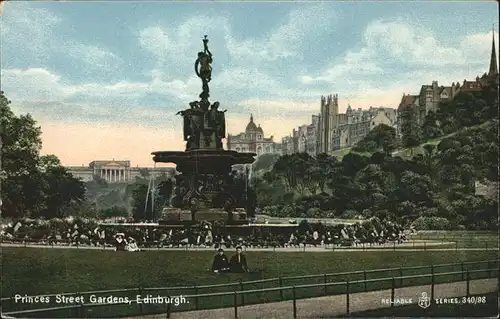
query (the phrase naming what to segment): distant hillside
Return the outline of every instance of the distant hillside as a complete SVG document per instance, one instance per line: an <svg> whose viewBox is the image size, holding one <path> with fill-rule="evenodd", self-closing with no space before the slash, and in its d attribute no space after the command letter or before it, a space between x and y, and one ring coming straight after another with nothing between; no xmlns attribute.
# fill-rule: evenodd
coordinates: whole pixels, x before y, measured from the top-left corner
<svg viewBox="0 0 500 319"><path fill-rule="evenodd" d="M86 185L87 192L86 193L87 198L90 202L95 203L98 210L107 209L115 206L120 207L124 207L127 211L131 212L132 208L132 191L135 184L117 183L106 184L102 184L94 182L87 182Z"/></svg>
<svg viewBox="0 0 500 319"><path fill-rule="evenodd" d="M438 145L442 140L456 135L465 131L470 130L476 128L485 127L491 123L492 122L488 121L477 125L466 128L464 128L458 131L435 139L429 140L416 147L412 150L408 148L403 149L393 152L393 156L401 156L402 158L406 158L408 159L415 155L424 153L424 148L422 147L428 144L434 145Z"/></svg>
<svg viewBox="0 0 500 319"><path fill-rule="evenodd" d="M403 158L410 158L413 156L424 152L423 146L429 144L438 145L443 139L451 137L467 129L470 129L476 127L483 127L489 124L489 121L469 128L465 128L458 131L435 139L429 140L416 147L412 150L408 148L399 149L392 153L393 156L400 156ZM354 153L367 156L371 156L371 153L367 152L356 152L351 150L351 148L346 148L332 152L332 155L338 158L338 160L342 160L343 157L351 152Z"/></svg>

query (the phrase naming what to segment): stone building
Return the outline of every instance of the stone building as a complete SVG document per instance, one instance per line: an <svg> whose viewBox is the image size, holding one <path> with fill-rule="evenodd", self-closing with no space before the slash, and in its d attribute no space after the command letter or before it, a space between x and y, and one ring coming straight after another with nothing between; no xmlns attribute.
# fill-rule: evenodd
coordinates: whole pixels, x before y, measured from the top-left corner
<svg viewBox="0 0 500 319"><path fill-rule="evenodd" d="M338 115L339 114L338 107L338 94L334 95L330 95L326 97L321 96L321 100L319 120L318 135L318 153L329 153L333 150L331 146L331 142L333 139L333 131L338 125L339 120Z"/></svg>
<svg viewBox="0 0 500 319"><path fill-rule="evenodd" d="M284 155L290 155L297 152L297 151L295 148L294 138L291 136L286 136L282 138L281 147L281 154Z"/></svg>
<svg viewBox="0 0 500 319"><path fill-rule="evenodd" d="M318 132L320 116L318 115L312 115L311 124L300 125L297 129L293 129L292 134L288 136L282 138L281 149L281 154L291 154L301 152L306 152L310 155L313 156L318 153L318 149L319 131Z"/></svg>
<svg viewBox="0 0 500 319"><path fill-rule="evenodd" d="M240 152L252 152L257 154L257 156L267 153L275 153L275 143L272 135L268 138L264 137L264 132L260 125L257 126L254 122L253 114L250 117L250 121L247 125L245 131L236 135L228 134L227 139L227 149Z"/></svg>
<svg viewBox="0 0 500 319"><path fill-rule="evenodd" d="M422 85L418 95L408 95L404 94L398 107L398 114L401 114L401 110L407 106L411 106L417 116L416 120L419 125L423 125L426 115L431 111L436 112L441 102L454 99L459 92L480 92L485 86L492 85L498 85L498 69L496 57L495 40L494 33L493 35L492 48L488 73L484 73L481 78L478 75L474 81L469 81L465 79L461 86L458 81L451 84L451 86L439 86L438 81L433 81L431 85ZM398 127L401 127L401 120L398 118Z"/></svg>
<svg viewBox="0 0 500 319"><path fill-rule="evenodd" d="M333 151L354 146L366 136L370 130L380 124L385 124L394 127L397 123L396 109L380 107L379 108L371 107L367 111L360 108L354 110L349 104L345 114L339 114L338 107L338 95L331 95L327 97L321 97L321 112L319 116L318 141L317 153L324 153L331 154Z"/></svg>
<svg viewBox="0 0 500 319"><path fill-rule="evenodd" d="M165 173L168 176L175 176L175 168L161 167L157 168L135 167L131 167L130 160L118 161L112 160L99 160L93 161L87 166L66 166L66 169L74 176L80 179L84 182L94 181L100 178L109 183L125 183L134 182L136 178L145 175L153 175L157 176Z"/></svg>
<svg viewBox="0 0 500 319"><path fill-rule="evenodd" d="M337 127L333 129L332 136L332 150L337 150L351 147L355 145L368 135L369 132L378 125L383 124L390 126L395 125L395 120L391 121L386 114L394 114L396 110L388 108L374 108L372 107L368 110L363 110L360 108L353 110L349 104L346 112L347 118L347 123L341 122Z"/></svg>

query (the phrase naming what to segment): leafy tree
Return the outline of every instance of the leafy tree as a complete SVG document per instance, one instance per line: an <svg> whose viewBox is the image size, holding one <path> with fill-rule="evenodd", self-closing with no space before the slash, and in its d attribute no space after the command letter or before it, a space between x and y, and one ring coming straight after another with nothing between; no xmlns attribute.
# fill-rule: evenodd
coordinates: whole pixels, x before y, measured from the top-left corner
<svg viewBox="0 0 500 319"><path fill-rule="evenodd" d="M410 105L409 105L402 108L400 116L401 120L401 124L402 142L403 146L411 149L413 155L413 149L420 144L422 140L422 136L421 129L418 123L418 115L416 110Z"/></svg>
<svg viewBox="0 0 500 319"><path fill-rule="evenodd" d="M4 178L0 194L3 202L3 214L10 217L21 217L25 216L44 217L48 218L65 216L70 212L80 211L85 200L85 185L76 179L62 167L58 158L54 155L40 156L41 142L41 131L36 122L29 114L16 116L9 107L10 102L1 91L0 98L0 121L2 145L2 167Z"/></svg>
<svg viewBox="0 0 500 319"><path fill-rule="evenodd" d="M437 116L435 112L431 111L429 111L425 118L424 122L422 126L422 134L423 140L428 140L437 138L442 136L443 132L439 125L438 117Z"/></svg>
<svg viewBox="0 0 500 319"><path fill-rule="evenodd" d="M254 172L261 171L267 171L271 170L281 155L277 154L271 153L267 153L259 156L256 160L252 165L252 169Z"/></svg>
<svg viewBox="0 0 500 319"><path fill-rule="evenodd" d="M60 162L58 160L50 163L50 165L57 165L55 166L47 166L46 171L41 174L45 182L44 189L43 189L45 197L45 209L39 212L41 216L49 218L56 217L63 217L68 216L68 207L81 205L85 200L85 185L81 181L77 179L63 167L56 163ZM54 155L45 158L49 160L54 159ZM47 164L45 160L44 165Z"/></svg>
<svg viewBox="0 0 500 319"><path fill-rule="evenodd" d="M387 153L391 153L396 149L397 145L396 131L394 128L384 124L380 124L371 130L366 137L357 144L353 149L353 151L360 152L373 152L382 150Z"/></svg>
<svg viewBox="0 0 500 319"><path fill-rule="evenodd" d="M128 210L124 207L117 206L113 206L113 207L101 210L99 213L100 216L104 218L121 217L128 217Z"/></svg>

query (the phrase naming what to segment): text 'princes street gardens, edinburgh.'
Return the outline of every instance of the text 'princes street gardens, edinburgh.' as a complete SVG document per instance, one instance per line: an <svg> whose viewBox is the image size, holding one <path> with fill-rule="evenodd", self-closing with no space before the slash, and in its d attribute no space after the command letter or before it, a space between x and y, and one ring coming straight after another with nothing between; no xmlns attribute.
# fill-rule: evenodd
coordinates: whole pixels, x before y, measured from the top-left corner
<svg viewBox="0 0 500 319"><path fill-rule="evenodd" d="M182 304L190 303L184 296L173 296L149 295L151 294L143 295L137 295L133 298L126 296L99 296L92 294L87 296L81 295L75 295L69 296L60 294L53 296L32 296L16 294L14 297L14 303L31 304L49 304L51 303L71 305L76 304L130 304L134 303L141 304L171 304L175 306Z"/></svg>

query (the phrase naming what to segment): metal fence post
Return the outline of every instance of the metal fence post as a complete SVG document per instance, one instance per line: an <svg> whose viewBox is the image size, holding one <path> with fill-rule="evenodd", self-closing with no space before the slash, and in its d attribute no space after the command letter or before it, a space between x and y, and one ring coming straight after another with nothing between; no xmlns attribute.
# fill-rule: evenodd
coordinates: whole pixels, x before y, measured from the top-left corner
<svg viewBox="0 0 500 319"><path fill-rule="evenodd" d="M236 290L234 293L234 318L237 319L238 317L238 306L237 302L238 298Z"/></svg>
<svg viewBox="0 0 500 319"><path fill-rule="evenodd" d="M280 294L280 297L282 301L284 300L284 296L283 289L282 290L283 286L283 281L282 277L279 277Z"/></svg>
<svg viewBox="0 0 500 319"><path fill-rule="evenodd" d="M171 302L168 302L167 305L167 311L166 315L167 319L170 318L171 312ZM170 297L169 300L171 299Z"/></svg>
<svg viewBox="0 0 500 319"><path fill-rule="evenodd" d="M435 282L435 277L433 268L432 266L431 279L431 300L434 300Z"/></svg>
<svg viewBox="0 0 500 319"><path fill-rule="evenodd" d="M469 297L470 293L470 276L469 271L467 268L466 275L466 281L467 279L466 288L466 296Z"/></svg>
<svg viewBox="0 0 500 319"><path fill-rule="evenodd" d="M396 244L397 243L393 242L393 251L397 250L396 249Z"/></svg>
<svg viewBox="0 0 500 319"><path fill-rule="evenodd" d="M143 311L143 306L142 302L137 304L139 305L139 311L142 315ZM138 294L141 295L143 294L143 290L142 287L139 287L138 290Z"/></svg>
<svg viewBox="0 0 500 319"><path fill-rule="evenodd" d="M403 286L403 268L401 267L399 267L399 277L400 275L399 284L401 286Z"/></svg>
<svg viewBox="0 0 500 319"><path fill-rule="evenodd" d="M369 291L367 289L367 274L366 270L363 270L364 287L365 292Z"/></svg>
<svg viewBox="0 0 500 319"><path fill-rule="evenodd" d="M194 285L195 295L195 309L198 310L199 310L199 301L198 292L199 294L198 286L196 285Z"/></svg>
<svg viewBox="0 0 500 319"><path fill-rule="evenodd" d="M244 286L242 281L240 278L239 282L241 294L241 305L244 306L245 304L245 300L243 290L244 292Z"/></svg>
<svg viewBox="0 0 500 319"><path fill-rule="evenodd" d="M349 281L346 281L346 314L349 315L350 313L350 290L349 292L350 286Z"/></svg>
<svg viewBox="0 0 500 319"><path fill-rule="evenodd" d="M293 303L293 318L297 318L297 314L296 299L296 287L294 286L292 287Z"/></svg>
<svg viewBox="0 0 500 319"><path fill-rule="evenodd" d="M461 262L461 272L462 280L463 282L465 278L464 277L465 273L463 272L465 272L464 267L464 262Z"/></svg>
<svg viewBox="0 0 500 319"><path fill-rule="evenodd" d="M424 251L426 251L426 242L424 242Z"/></svg>
<svg viewBox="0 0 500 319"><path fill-rule="evenodd" d="M327 274L324 274L324 294L326 297L328 293L327 292L327 285L328 281Z"/></svg>
<svg viewBox="0 0 500 319"><path fill-rule="evenodd" d="M396 286L395 279L396 278L392 277L392 281L391 294L391 308L394 307L395 294L395 290Z"/></svg>
<svg viewBox="0 0 500 319"><path fill-rule="evenodd" d="M455 250L458 251L458 242L455 242Z"/></svg>
<svg viewBox="0 0 500 319"><path fill-rule="evenodd" d="M79 308L80 311L79 316L81 318L85 318L85 310L83 302Z"/></svg>

